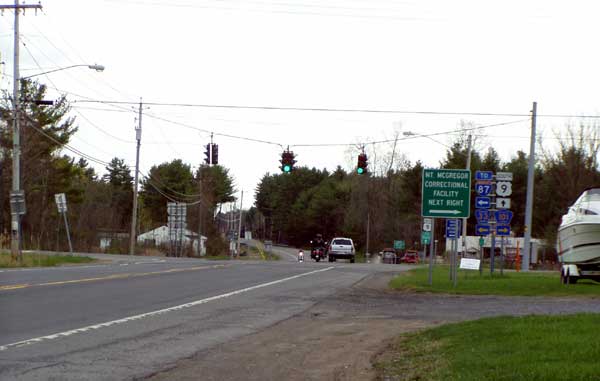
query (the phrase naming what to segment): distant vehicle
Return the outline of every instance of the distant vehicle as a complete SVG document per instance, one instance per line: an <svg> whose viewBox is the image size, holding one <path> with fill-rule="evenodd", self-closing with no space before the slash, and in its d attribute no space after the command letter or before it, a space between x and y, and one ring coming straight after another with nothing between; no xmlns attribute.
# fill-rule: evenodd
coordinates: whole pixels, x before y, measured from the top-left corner
<svg viewBox="0 0 600 381"><path fill-rule="evenodd" d="M411 250L409 250L401 257L400 262L403 263L418 263L419 259L418 252Z"/></svg>
<svg viewBox="0 0 600 381"><path fill-rule="evenodd" d="M558 260L563 264L561 270L561 282L566 284L571 283L576 283L578 279L592 279L600 282L600 188L587 188L579 197L569 209L567 213L562 216L562 220L558 229L557 244Z"/></svg>
<svg viewBox="0 0 600 381"><path fill-rule="evenodd" d="M314 261L319 262L320 260L325 258L325 248L323 247L318 247L311 250L311 259L316 260Z"/></svg>
<svg viewBox="0 0 600 381"><path fill-rule="evenodd" d="M355 250L353 242L350 238L337 237L332 239L330 244L328 248L328 257L330 262L334 262L338 259L349 259L350 263L355 263Z"/></svg>
<svg viewBox="0 0 600 381"><path fill-rule="evenodd" d="M382 261L382 263L393 264L397 263L397 258L396 251L392 248L384 248L381 253Z"/></svg>

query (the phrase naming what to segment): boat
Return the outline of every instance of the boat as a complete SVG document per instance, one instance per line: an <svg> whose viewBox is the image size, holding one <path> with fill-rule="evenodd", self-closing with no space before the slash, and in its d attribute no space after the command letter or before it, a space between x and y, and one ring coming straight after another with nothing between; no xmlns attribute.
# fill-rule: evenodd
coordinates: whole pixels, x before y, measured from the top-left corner
<svg viewBox="0 0 600 381"><path fill-rule="evenodd" d="M585 190L562 217L561 223L558 229L557 244L558 259L563 265L561 271L561 279L566 283L575 283L578 278L588 278L598 280L600 275L600 187L593 187Z"/></svg>

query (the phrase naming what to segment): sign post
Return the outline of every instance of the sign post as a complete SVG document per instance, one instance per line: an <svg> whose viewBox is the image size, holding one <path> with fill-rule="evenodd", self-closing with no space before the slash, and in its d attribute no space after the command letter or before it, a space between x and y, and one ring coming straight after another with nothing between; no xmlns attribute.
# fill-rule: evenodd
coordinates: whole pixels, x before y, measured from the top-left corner
<svg viewBox="0 0 600 381"><path fill-rule="evenodd" d="M434 261L435 254L434 249L434 239L433 239L435 223L435 219L432 219L431 223L432 231L432 236L430 239L430 253L429 266L428 279L428 283L431 287L432 283L432 277Z"/></svg>
<svg viewBox="0 0 600 381"><path fill-rule="evenodd" d="M55 194L55 201L57 206L58 212L62 214L64 220L67 236L70 253L71 255L73 254L72 243L70 237L70 233L66 214L67 212L67 206L66 197L64 193L59 193L61 194Z"/></svg>

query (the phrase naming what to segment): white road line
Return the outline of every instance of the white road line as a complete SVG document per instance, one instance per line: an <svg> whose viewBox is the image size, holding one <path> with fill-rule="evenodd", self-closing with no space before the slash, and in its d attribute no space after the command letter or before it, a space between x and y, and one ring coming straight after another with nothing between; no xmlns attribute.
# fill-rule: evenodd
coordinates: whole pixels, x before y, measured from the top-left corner
<svg viewBox="0 0 600 381"><path fill-rule="evenodd" d="M53 334L30 339L8 344L0 346L0 352L10 349L50 340L53 340L61 337L65 337L91 330L96 330L102 328L125 323L175 311L185 309L217 300L226 298L254 290L270 286L306 276L330 270L335 267L328 267L326 268L312 271L265 283L234 291L227 293L195 301L188 303L159 310L141 314L107 322Z"/></svg>
<svg viewBox="0 0 600 381"><path fill-rule="evenodd" d="M164 263L167 261L165 260L153 260L149 261L135 262L136 265L143 264L159 264Z"/></svg>

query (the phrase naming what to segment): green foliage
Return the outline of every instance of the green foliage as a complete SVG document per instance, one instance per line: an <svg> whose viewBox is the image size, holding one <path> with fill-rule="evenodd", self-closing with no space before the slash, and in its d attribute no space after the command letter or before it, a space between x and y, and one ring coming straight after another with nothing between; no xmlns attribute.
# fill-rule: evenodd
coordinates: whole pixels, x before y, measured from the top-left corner
<svg viewBox="0 0 600 381"><path fill-rule="evenodd" d="M567 316L551 316L501 317L489 318L468 322L446 325L421 332L404 335L397 340L386 355L387 359L376 364L379 379L408 380L528 380L596 380L600 371L600 366L597 361L600 352L600 348L597 344L599 338L597 327L600 322L600 314L578 314Z"/></svg>
<svg viewBox="0 0 600 381"><path fill-rule="evenodd" d="M125 163L123 159L113 158L106 168L107 172L102 179L108 186L108 190L110 193L110 199L109 206L112 213L111 225L114 230L126 230L130 223L131 218L133 195L133 178L128 167Z"/></svg>
<svg viewBox="0 0 600 381"><path fill-rule="evenodd" d="M437 292L457 294L478 294L521 296L600 296L600 284L590 280L580 280L577 284L567 285L561 285L559 271L553 273L533 272L524 273L506 272L502 276L498 273L491 276L488 269L484 269L484 273L481 277L478 271L468 270L459 270L457 287L454 287L448 276L448 266L434 266L432 287L428 285L428 267L422 267L396 277L390 282L390 286L395 289L423 292Z"/></svg>
<svg viewBox="0 0 600 381"><path fill-rule="evenodd" d="M208 200L211 205L221 204L235 201L234 192L235 194L235 189L233 185L233 180L229 173L229 169L219 165L210 166L202 165L196 173L196 183L201 180L202 184L202 191L205 199Z"/></svg>
<svg viewBox="0 0 600 381"><path fill-rule="evenodd" d="M67 117L70 106L65 96L61 96L52 106L36 105L34 101L46 99L46 86L29 80L21 80L21 104L19 116L21 135L21 188L25 190L27 210L29 211L22 220L24 247L34 248L47 247L49 242L55 241L56 233L55 229L57 214L54 202L54 193L66 193L69 204L81 202L83 189L80 185L80 178L85 175L86 169L69 157L61 154L62 146L67 143L77 130L72 117ZM13 122L13 105L9 94L4 92L0 104L0 119L6 128L0 128L0 154L2 173L3 196L8 193L6 189L12 180L12 129L8 128ZM0 206L3 209L1 226L8 227L10 218L8 197L2 197ZM69 211L70 217L74 213Z"/></svg>
<svg viewBox="0 0 600 381"><path fill-rule="evenodd" d="M147 178L142 179L141 184L140 198L142 203L145 217L144 226L148 229L154 228L166 224L167 220L167 203L169 200L165 198L164 194L172 195L175 200L192 201L187 195L197 194L190 165L184 163L180 158L175 160L152 166L150 170Z"/></svg>
<svg viewBox="0 0 600 381"><path fill-rule="evenodd" d="M32 253L23 253L23 260L22 264L12 259L10 253L0 253L0 268L31 267L52 267L64 264L75 264L88 263L96 261L95 259L89 257L85 257L65 255L48 255Z"/></svg>

